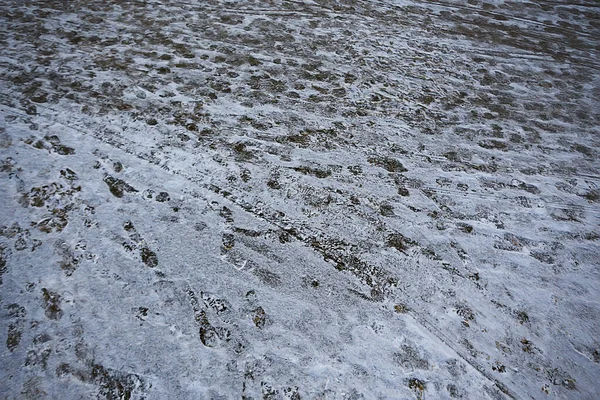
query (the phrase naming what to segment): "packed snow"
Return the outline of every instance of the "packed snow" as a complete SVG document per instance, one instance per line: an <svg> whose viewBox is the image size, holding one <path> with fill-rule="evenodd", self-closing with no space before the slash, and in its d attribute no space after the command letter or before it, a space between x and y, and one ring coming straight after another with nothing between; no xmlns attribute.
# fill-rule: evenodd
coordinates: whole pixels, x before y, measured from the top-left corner
<svg viewBox="0 0 600 400"><path fill-rule="evenodd" d="M454 399L600 399L600 8L596 1L439 0L95 1L0 0L0 398L5 399Z"/></svg>

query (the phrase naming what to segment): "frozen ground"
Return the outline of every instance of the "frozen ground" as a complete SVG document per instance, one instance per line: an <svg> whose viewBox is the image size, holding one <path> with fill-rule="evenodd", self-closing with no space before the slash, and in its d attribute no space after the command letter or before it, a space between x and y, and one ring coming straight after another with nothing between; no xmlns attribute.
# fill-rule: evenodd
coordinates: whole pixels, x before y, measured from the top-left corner
<svg viewBox="0 0 600 400"><path fill-rule="evenodd" d="M600 163L600 5L595 1L329 1L62 1L0 0L0 399L197 399L201 398L442 399L600 399Z"/></svg>

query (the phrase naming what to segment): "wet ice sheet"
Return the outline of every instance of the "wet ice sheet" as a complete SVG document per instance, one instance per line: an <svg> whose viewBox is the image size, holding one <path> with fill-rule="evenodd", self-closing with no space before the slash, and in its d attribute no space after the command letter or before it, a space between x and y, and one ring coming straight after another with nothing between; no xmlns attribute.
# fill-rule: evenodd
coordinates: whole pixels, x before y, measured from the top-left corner
<svg viewBox="0 0 600 400"><path fill-rule="evenodd" d="M3 394L10 397L79 396L166 398L225 397L420 398L594 398L598 393L598 210L597 135L598 131L597 10L591 5L439 2L269 3L172 2L82 3L4 2L1 107L2 184L2 317L6 348L2 354Z"/></svg>

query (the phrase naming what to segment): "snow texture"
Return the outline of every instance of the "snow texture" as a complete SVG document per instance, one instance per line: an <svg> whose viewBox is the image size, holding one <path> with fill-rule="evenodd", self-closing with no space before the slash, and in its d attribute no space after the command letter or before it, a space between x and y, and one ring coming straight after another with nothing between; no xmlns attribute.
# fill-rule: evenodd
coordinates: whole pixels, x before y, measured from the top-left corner
<svg viewBox="0 0 600 400"><path fill-rule="evenodd" d="M105 1L0 0L0 399L302 399L600 399L600 162L600 8L596 1L439 0Z"/></svg>

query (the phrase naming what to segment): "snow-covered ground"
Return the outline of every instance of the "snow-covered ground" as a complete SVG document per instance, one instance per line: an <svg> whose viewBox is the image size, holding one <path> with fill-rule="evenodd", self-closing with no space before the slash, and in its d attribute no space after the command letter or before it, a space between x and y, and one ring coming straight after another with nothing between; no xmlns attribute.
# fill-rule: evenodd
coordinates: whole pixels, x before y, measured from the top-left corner
<svg viewBox="0 0 600 400"><path fill-rule="evenodd" d="M231 398L410 399L600 399L600 7L596 1L363 0L181 1L66 1L0 0L0 399L227 399Z"/></svg>

